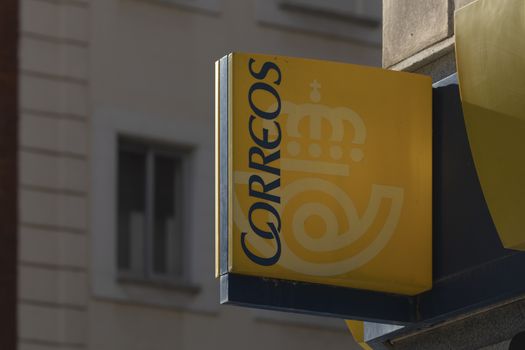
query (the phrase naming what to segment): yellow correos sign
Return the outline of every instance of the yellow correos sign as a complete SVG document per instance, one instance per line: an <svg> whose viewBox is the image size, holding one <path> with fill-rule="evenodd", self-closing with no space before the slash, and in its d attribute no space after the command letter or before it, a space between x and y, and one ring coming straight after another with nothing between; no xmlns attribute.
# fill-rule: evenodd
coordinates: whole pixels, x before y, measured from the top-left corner
<svg viewBox="0 0 525 350"><path fill-rule="evenodd" d="M216 206L229 214L218 213L218 228L227 219L227 231L217 235L217 239L227 239L227 272L411 295L430 289L432 281L432 157L431 84L430 77L346 64L285 57L235 53L227 56L226 74L219 74L218 89L227 89L228 103L223 102L218 106L219 123L227 123L227 132L217 132L217 147L228 154L227 171L219 172L227 175L227 193L220 192L216 195L227 203L226 207Z"/></svg>

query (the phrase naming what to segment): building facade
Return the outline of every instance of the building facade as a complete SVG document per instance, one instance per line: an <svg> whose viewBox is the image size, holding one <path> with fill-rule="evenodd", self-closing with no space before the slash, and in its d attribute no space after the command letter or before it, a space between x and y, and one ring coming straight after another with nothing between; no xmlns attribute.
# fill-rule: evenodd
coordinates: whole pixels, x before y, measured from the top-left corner
<svg viewBox="0 0 525 350"><path fill-rule="evenodd" d="M14 222L2 221L2 229L13 241L1 251L14 253L14 239L18 238L17 348L23 350L82 349L105 350L243 348L351 349L355 346L342 320L314 318L219 306L218 283L214 278L213 217L214 95L213 62L231 50L311 57L380 66L381 46L381 3L363 0L354 2L293 0L8 0L20 23L11 23L13 44L18 46L18 60L12 54L13 80L8 91L18 91L18 102L9 106L13 129L18 118L18 139L10 139L16 150L9 158L12 165L18 155L18 174L13 166L4 188L16 188L16 195L0 199L18 210L18 221L14 211L1 211ZM15 45L6 49L15 52Z"/></svg>

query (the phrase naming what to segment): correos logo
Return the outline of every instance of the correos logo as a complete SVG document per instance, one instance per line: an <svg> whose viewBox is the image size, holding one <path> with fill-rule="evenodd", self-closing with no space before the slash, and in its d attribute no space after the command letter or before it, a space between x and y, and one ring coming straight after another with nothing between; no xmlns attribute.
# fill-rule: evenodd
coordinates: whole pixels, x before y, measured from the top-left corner
<svg viewBox="0 0 525 350"><path fill-rule="evenodd" d="M310 83L309 102L302 104L287 100L281 101L278 89L283 77L278 66L270 62L259 64L260 70L255 71L251 59L249 70L255 79L248 95L253 114L249 116L247 125L253 142L248 152L251 171L234 171L233 221L240 231L243 250L254 263L266 266L277 264L291 271L313 276L331 276L343 274L359 268L377 256L388 243L396 229L401 215L404 193L404 188L371 183L363 185L357 202L347 184L352 182L352 167L365 166L366 156L364 150L368 135L366 121L357 113L347 106L330 106L322 104L322 82L315 80ZM350 249L351 254L334 254L354 245L373 229L373 238L367 239L365 245L360 241L356 249ZM248 210L244 211L238 198L245 197L247 191L251 202ZM256 99L257 96L266 101L274 100L263 110ZM316 257L332 253L335 259L322 259ZM367 199L363 200L363 192L367 192ZM345 134L345 130L352 130L351 134Z"/></svg>
<svg viewBox="0 0 525 350"><path fill-rule="evenodd" d="M272 62L265 62L259 70L254 69L255 59L250 59L248 67L250 74L255 80L248 90L248 100L251 111L248 121L248 129L252 143L249 150L248 167L255 172L247 177L248 189L248 195L252 200L248 215L247 225L241 226L241 243L244 253L254 262L260 265L269 266L276 264L279 260L281 253L281 241L280 237L281 223L280 213L275 207L282 201L279 194L281 169L274 163L280 159L281 129L279 122L279 118L281 111L281 100L276 88L281 82L281 72L278 66ZM273 252L266 251L264 255L259 255L251 250L245 243L249 232L261 239L275 241L275 247ZM256 102L257 93L267 95L275 101L272 108L264 111ZM257 223L255 219L256 214L265 213L269 218L267 222ZM256 119L264 122L268 126L256 131ZM275 73L275 78L270 84L264 81L270 72ZM268 175L272 175L276 178L267 180ZM271 132L275 136L270 136Z"/></svg>

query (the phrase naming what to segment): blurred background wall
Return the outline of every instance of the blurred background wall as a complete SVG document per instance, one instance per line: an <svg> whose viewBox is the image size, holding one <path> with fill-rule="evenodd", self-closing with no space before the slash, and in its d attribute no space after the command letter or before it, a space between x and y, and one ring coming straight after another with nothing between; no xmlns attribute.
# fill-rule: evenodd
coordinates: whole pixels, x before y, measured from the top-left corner
<svg viewBox="0 0 525 350"><path fill-rule="evenodd" d="M343 321L220 306L214 271L214 161L214 61L233 50L324 59L371 65L381 65L381 1L373 0L20 0L19 80L20 86L19 178L19 254L18 341L20 350L84 349L97 350L230 349L350 349L355 347Z"/></svg>

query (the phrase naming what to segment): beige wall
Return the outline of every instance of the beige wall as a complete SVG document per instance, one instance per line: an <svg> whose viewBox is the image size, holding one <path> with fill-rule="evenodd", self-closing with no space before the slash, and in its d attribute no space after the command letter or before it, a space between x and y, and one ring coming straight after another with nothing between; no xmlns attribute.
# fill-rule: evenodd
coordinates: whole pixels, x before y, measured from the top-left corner
<svg viewBox="0 0 525 350"><path fill-rule="evenodd" d="M153 0L22 0L21 76L20 255L20 348L24 350L81 349L98 350L244 348L249 344L252 349L274 348L335 349L352 348L352 343L342 321L285 315L218 305L218 283L213 277L213 61L231 51L248 51L319 58L380 65L380 46L345 39L341 36L320 35L263 24L258 21L255 1L219 0L218 12L195 11ZM201 289L197 294L184 289L116 283L115 265L115 214L116 136L120 133L192 147L192 201L188 203L190 227L188 231L191 281Z"/></svg>
<svg viewBox="0 0 525 350"><path fill-rule="evenodd" d="M88 96L89 88L88 65L89 33L88 29L90 3L86 0L55 1L21 0L20 72L20 179L19 196L20 200L19 305L19 350L82 349L87 345L87 307L89 295L87 265L88 229L88 171L89 107Z"/></svg>

